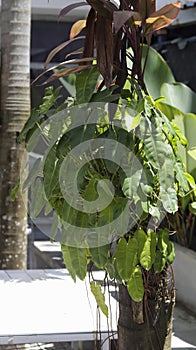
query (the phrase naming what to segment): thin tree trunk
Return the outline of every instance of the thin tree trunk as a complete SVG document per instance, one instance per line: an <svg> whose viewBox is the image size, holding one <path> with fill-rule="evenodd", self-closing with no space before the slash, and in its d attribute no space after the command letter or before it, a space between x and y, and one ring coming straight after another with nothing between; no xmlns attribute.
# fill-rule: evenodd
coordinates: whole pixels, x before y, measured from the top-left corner
<svg viewBox="0 0 196 350"><path fill-rule="evenodd" d="M21 164L25 146L17 144L17 136L29 116L30 110L30 9L30 0L2 0L1 13L1 79L0 102L0 185L1 192L0 199L0 269L22 269L26 267L27 237L27 198L22 198L21 193L19 193L17 198L13 203L10 196L12 188L15 186L20 175Z"/></svg>
<svg viewBox="0 0 196 350"><path fill-rule="evenodd" d="M121 285L119 289L119 311L118 334L118 338L119 350L129 350L127 349L136 350L171 350L172 326L173 311L175 302L175 292L173 284L174 283L168 282L168 273L166 273L161 275L158 283L153 285L153 290L155 287L155 293L151 294L151 296L146 299L144 298L143 302L137 303L132 300L128 292L126 287ZM152 287L152 286L149 286L149 291Z"/></svg>

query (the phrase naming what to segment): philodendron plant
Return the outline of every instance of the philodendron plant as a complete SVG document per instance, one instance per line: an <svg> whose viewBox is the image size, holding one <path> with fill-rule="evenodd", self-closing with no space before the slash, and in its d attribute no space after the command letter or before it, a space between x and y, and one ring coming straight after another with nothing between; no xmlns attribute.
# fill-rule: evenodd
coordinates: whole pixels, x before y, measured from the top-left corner
<svg viewBox="0 0 196 350"><path fill-rule="evenodd" d="M149 45L153 31L169 24L176 18L180 8L180 3L172 3L155 12L155 1L121 1L119 6L112 2L104 0L88 0L87 2L70 5L62 10L60 16L66 15L68 11L78 6L90 4L90 10L86 21L76 22L71 29L70 40L52 51L46 61L45 69L55 53L75 40L80 40L77 36L82 28L86 28L84 47L72 54L81 54L80 58L71 60L66 59L51 76L47 82L76 73L74 92L75 96L64 101L62 105L58 106L59 89L53 91L52 87L47 88L43 104L33 111L30 118L20 134L19 141L25 138L27 151L36 154L36 160L27 179L21 178L23 192L30 187L30 214L33 219L42 211L53 214L53 222L51 230L51 239L60 240L63 257L67 269L75 282L77 276L83 281L89 273L91 289L101 310L109 318L109 309L105 302L102 284L112 281L118 284L119 317L118 324L118 350L137 349L171 349L172 313L175 300L175 291L171 265L175 256L168 226L168 216L174 215L178 210L179 199L188 192L190 188L178 151L178 143L185 144L181 132L169 120L167 114L159 108L160 99L153 99L149 94L145 84L144 77L147 61L142 65L142 52L145 40ZM101 284L93 279L93 266L105 271L105 277ZM124 87L127 80L130 87ZM126 50L130 46L130 51Z"/></svg>

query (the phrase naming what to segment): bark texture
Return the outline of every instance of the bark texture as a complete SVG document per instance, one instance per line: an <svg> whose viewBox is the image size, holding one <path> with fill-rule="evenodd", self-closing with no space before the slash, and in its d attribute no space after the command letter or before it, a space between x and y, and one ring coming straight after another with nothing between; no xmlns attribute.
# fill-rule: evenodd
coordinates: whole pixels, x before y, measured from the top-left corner
<svg viewBox="0 0 196 350"><path fill-rule="evenodd" d="M119 289L119 311L118 334L118 350L171 350L172 324L172 319L175 300L175 292L173 284L171 281L171 274L168 281L168 271L166 271L158 277L157 281L150 286L142 302L141 303L137 303L132 300L128 292L126 287L121 285Z"/></svg>
<svg viewBox="0 0 196 350"><path fill-rule="evenodd" d="M17 145L17 137L28 117L30 112L30 15L31 5L30 0L2 0L1 13L1 79L0 102L0 187L1 191L0 202L0 269L24 269L26 265L27 237L27 199L19 193L17 198L13 203L11 200L11 190L15 186L20 175L21 165L23 161L24 145Z"/></svg>

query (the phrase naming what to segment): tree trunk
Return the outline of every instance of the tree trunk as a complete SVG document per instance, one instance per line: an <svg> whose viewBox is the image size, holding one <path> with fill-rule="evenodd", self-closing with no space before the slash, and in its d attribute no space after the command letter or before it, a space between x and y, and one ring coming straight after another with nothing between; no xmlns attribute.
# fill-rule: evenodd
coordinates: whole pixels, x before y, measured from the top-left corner
<svg viewBox="0 0 196 350"><path fill-rule="evenodd" d="M118 350L127 350L131 348L131 350L171 350L172 324L173 312L175 301L175 290L172 282L168 280L168 271L165 271L164 274L156 275L152 273L150 277L151 281L154 280L151 286L149 284L146 296L141 303L134 302L131 298L126 287L121 285L119 289L119 310L118 333Z"/></svg>
<svg viewBox="0 0 196 350"><path fill-rule="evenodd" d="M17 137L28 117L30 112L30 9L31 0L2 0L1 11L1 79L0 102L0 184L1 191L0 202L0 269L22 269L26 268L27 237L27 198L23 198L20 192L15 201L11 202L11 190L15 186L20 175L21 164L24 151L24 145L17 145Z"/></svg>

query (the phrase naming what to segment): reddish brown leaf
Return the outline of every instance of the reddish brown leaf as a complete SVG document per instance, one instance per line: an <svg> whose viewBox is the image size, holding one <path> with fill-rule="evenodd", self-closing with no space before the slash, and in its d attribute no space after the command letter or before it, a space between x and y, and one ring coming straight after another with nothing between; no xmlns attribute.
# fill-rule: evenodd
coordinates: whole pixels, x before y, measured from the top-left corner
<svg viewBox="0 0 196 350"><path fill-rule="evenodd" d="M60 71L57 73L55 73L46 80L42 85L44 85L56 79L64 77L73 73L81 72L82 71L90 68L92 66L83 65L85 66L79 66L75 67L67 68L64 70Z"/></svg>
<svg viewBox="0 0 196 350"><path fill-rule="evenodd" d="M115 4L114 4L107 0L87 0L87 1L92 8L100 15L107 19L113 20L113 12L119 9L118 8Z"/></svg>
<svg viewBox="0 0 196 350"><path fill-rule="evenodd" d="M139 8L138 10L140 13L143 21L147 18L154 12L155 12L156 8L155 10L155 0L139 0Z"/></svg>
<svg viewBox="0 0 196 350"><path fill-rule="evenodd" d="M181 2L176 2L165 6L159 10L151 14L151 16L147 18L146 22L146 26L145 35L149 34L153 32L169 25L175 20L178 15L179 12L181 7Z"/></svg>
<svg viewBox="0 0 196 350"><path fill-rule="evenodd" d="M85 2L80 2L78 3L74 3L63 8L60 12L59 17L58 15L58 20L62 20L60 19L72 10L79 7L89 5Z"/></svg>
<svg viewBox="0 0 196 350"><path fill-rule="evenodd" d="M71 28L70 35L70 39L72 39L78 35L86 26L86 20L79 20L73 24Z"/></svg>
<svg viewBox="0 0 196 350"><path fill-rule="evenodd" d="M107 88L109 88L113 79L112 77L113 69L113 43L112 24L112 20L107 19L102 16L98 14L97 16L96 31L96 38L97 56L97 60L98 68L104 79L105 84Z"/></svg>
<svg viewBox="0 0 196 350"><path fill-rule="evenodd" d="M70 58L68 57L75 55L73 56L78 55L82 55L84 50L83 46L82 48L80 48L67 54L65 57L65 59Z"/></svg>
<svg viewBox="0 0 196 350"><path fill-rule="evenodd" d="M80 40L85 38L85 36L82 36L75 38L71 40L69 40L61 44L52 50L49 54L45 62L44 66L44 70L46 70L47 66L54 56L60 51L68 45L73 42L77 40Z"/></svg>
<svg viewBox="0 0 196 350"><path fill-rule="evenodd" d="M94 9L92 7L91 10L89 12L86 23L86 35L84 47L83 57L92 57L94 52L94 43L95 29L96 13Z"/></svg>
<svg viewBox="0 0 196 350"><path fill-rule="evenodd" d="M122 11L114 11L113 16L114 26L116 34L120 29L129 19L133 18L134 21L138 21L138 24L142 23L141 22L141 17L139 13L137 12L124 10Z"/></svg>

